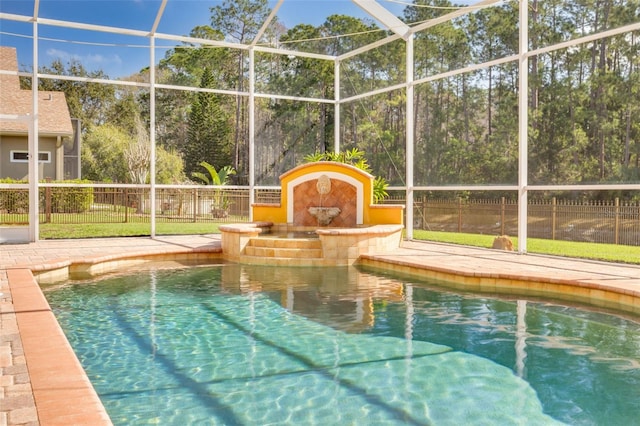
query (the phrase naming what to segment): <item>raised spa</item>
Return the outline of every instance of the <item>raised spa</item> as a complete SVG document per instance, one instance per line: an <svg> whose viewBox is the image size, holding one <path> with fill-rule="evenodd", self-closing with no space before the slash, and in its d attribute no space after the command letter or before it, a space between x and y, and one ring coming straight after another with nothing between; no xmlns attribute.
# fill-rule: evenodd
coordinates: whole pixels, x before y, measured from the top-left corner
<svg viewBox="0 0 640 426"><path fill-rule="evenodd" d="M399 247L403 229L403 205L373 204L373 176L353 166L336 162L323 161L301 165L281 175L281 198L279 203L256 203L251 206L252 222L220 226L223 254L227 259L246 264L254 264L312 266L341 266L354 264L362 254L391 252ZM271 244L265 238L257 242L256 237L271 234L281 235L300 232L314 232L318 234L320 241L304 241L303 237L286 244L280 240Z"/></svg>

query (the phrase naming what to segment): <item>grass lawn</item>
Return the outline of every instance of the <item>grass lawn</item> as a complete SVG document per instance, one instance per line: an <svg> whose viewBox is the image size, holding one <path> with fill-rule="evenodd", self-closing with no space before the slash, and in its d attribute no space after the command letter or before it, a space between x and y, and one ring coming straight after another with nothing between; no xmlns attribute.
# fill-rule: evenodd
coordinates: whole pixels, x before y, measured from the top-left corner
<svg viewBox="0 0 640 426"><path fill-rule="evenodd" d="M534 253L617 262L640 264L640 247L620 245L588 243L528 238L527 243L527 252ZM471 246L491 248L495 235L487 235L456 233L434 231L414 230L414 239L459 244ZM515 247L517 247L517 238L511 237Z"/></svg>
<svg viewBox="0 0 640 426"><path fill-rule="evenodd" d="M528 239L527 252L534 253L636 264L640 264L640 247L634 246L563 241L542 239ZM62 224L40 223L40 238L45 239L89 238L98 237L150 236L150 224L139 222L127 223L97 223L75 224ZM414 230L414 239L449 243L488 248L492 246L494 235L471 234L435 231ZM158 222L156 224L156 235L189 235L219 233L219 226L224 223ZM512 237L515 246L517 247L517 238Z"/></svg>
<svg viewBox="0 0 640 426"><path fill-rule="evenodd" d="M102 237L146 236L150 236L150 223L106 223L68 224L49 224L45 223L40 225L40 239L47 239L91 238ZM189 235L219 233L219 229L220 223L170 223L156 222L156 235Z"/></svg>

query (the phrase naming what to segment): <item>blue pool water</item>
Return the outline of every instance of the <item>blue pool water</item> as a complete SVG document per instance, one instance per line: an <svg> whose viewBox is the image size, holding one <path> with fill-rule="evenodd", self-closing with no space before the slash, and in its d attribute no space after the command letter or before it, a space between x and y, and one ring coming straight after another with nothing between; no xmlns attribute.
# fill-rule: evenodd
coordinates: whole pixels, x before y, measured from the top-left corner
<svg viewBox="0 0 640 426"><path fill-rule="evenodd" d="M400 425L521 424L640 425L640 320L636 317L596 312L549 302L461 293L433 285L351 268L273 268L227 265L171 270L155 270L45 288L45 294L115 425L201 425L333 424Z"/></svg>

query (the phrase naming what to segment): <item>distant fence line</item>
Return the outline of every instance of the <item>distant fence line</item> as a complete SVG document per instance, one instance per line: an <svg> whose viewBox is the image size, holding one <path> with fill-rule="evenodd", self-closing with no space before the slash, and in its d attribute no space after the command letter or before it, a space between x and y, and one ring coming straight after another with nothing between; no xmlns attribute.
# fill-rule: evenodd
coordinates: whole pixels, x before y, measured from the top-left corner
<svg viewBox="0 0 640 426"><path fill-rule="evenodd" d="M71 186L61 186L50 185L40 188L39 222L65 224L150 222L151 210L151 192L148 187L131 185L126 187L102 185L98 186L79 185ZM193 185L180 187L156 188L155 195L155 212L157 221L181 223L190 222L215 222L244 221L248 220L249 204L248 189L225 188ZM28 189L2 189L0 191L0 224L24 225L28 223Z"/></svg>
<svg viewBox="0 0 640 426"><path fill-rule="evenodd" d="M613 200L585 202L552 198L543 200L530 200L528 207L527 235L531 238L631 245L640 245L640 203L622 201L618 198ZM500 235L517 235L518 217L518 203L514 200L500 199L490 200L437 199L423 198L414 202L414 228L418 229Z"/></svg>
<svg viewBox="0 0 640 426"><path fill-rule="evenodd" d="M552 198L541 200L530 200L528 208L528 237L546 239L630 245L640 245L640 203L618 200L585 202ZM40 223L68 224L150 222L151 213L150 190L147 186L89 185L58 185L52 184L40 188ZM414 200L414 229L496 235L517 235L518 206L516 201L504 198L481 200L424 198ZM155 204L156 221L181 223L192 222L228 222L249 221L249 189L242 187L222 187L191 185L156 187ZM28 225L28 189L1 187L0 192L0 225ZM254 201L276 203L280 201L280 189L257 189ZM406 204L403 195L386 198L385 203Z"/></svg>

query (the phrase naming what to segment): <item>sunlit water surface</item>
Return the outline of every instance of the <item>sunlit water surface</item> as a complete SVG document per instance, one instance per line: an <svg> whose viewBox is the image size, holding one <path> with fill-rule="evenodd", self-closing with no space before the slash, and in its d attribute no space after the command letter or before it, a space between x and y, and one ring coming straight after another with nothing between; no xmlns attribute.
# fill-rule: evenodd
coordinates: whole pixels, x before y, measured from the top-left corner
<svg viewBox="0 0 640 426"><path fill-rule="evenodd" d="M457 292L440 287L351 268L280 268L223 265L173 270L155 270L45 288L45 294L115 425L351 424L434 424L517 424L640 425L640 323L638 318L592 311L532 299L500 298Z"/></svg>

